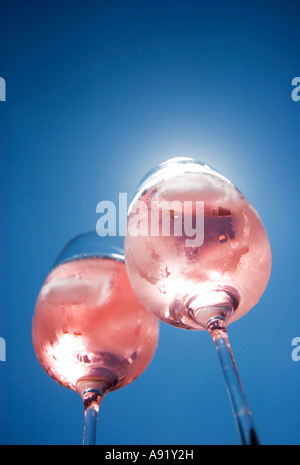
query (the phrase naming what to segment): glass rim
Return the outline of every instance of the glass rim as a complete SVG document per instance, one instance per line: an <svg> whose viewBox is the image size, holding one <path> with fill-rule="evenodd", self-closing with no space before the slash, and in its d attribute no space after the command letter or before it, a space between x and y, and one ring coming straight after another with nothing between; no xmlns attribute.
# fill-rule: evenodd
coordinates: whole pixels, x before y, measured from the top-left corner
<svg viewBox="0 0 300 465"><path fill-rule="evenodd" d="M151 187L167 172L168 167L172 166L180 166L184 165L187 166L189 165L195 168L189 172L199 172L199 168L202 167L202 172L208 175L215 176L224 181L234 186L233 183L214 168L208 164L204 162L191 157L183 157L176 156L162 162L155 167L149 170L143 177L138 184L128 208L128 215L130 214L133 207L136 201ZM167 173L170 178L175 174L179 174L180 172L179 169L177 173ZM194 169L198 166L198 170Z"/></svg>
<svg viewBox="0 0 300 465"><path fill-rule="evenodd" d="M116 260L121 262L125 262L125 259L123 251L121 247L113 243L115 236L106 236L102 237L97 234L96 231L90 231L81 233L69 240L60 252L51 267L51 270L64 263L82 259L93 258L102 258ZM95 242L97 239L98 243Z"/></svg>

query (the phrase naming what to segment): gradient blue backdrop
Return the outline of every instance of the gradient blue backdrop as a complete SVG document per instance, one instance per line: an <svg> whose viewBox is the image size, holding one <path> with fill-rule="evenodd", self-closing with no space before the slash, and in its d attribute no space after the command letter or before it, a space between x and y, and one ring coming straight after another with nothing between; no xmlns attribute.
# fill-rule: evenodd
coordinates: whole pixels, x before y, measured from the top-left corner
<svg viewBox="0 0 300 465"><path fill-rule="evenodd" d="M130 199L140 178L152 167L172 156L191 156L210 164L234 182L259 212L269 235L273 253L273 269L268 287L258 305L243 318L229 327L231 344L261 442L265 444L300 444L299 407L300 362L291 360L292 339L300 335L299 284L299 193L300 103L291 99L291 80L300 74L300 10L298 1L257 2L219 1L85 1L13 1L0 3L0 75L7 80L7 102L0 102L1 198L1 301L0 336L6 339L7 361L0 363L0 444L82 444L83 407L79 396L54 382L41 368L34 354L31 339L31 323L37 294L57 254L69 239L81 232L96 228L96 204L102 200L117 201L119 192L127 192ZM159 346L152 363L143 375L128 387L107 396L102 403L97 434L98 444L239 444L224 381L213 344L207 333L187 332L162 324Z"/></svg>

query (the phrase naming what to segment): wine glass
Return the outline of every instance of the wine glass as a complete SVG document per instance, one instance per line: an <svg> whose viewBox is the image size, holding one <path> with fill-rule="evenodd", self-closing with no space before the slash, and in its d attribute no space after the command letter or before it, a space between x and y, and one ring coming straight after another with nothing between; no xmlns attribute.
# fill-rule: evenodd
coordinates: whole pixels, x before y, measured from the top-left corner
<svg viewBox="0 0 300 465"><path fill-rule="evenodd" d="M267 234L257 213L238 189L226 178L209 166L189 158L182 157L168 160L149 173L141 182L128 210L127 232L124 245L125 261L130 282L140 302L161 320L177 327L190 330L208 330L215 344L229 393L242 444L256 444L258 441L249 407L238 374L228 339L227 326L244 315L258 302L266 287L271 272L271 250Z"/></svg>
<svg viewBox="0 0 300 465"><path fill-rule="evenodd" d="M159 332L159 320L142 306L133 292L128 279L122 251L113 245L112 237L100 238L96 233L90 232L81 235L70 241L59 256L44 283L38 295L33 318L32 331L33 344L38 360L49 375L57 382L66 387L79 393L84 403L84 426L83 445L95 445L97 418L100 402L107 393L121 388L129 384L143 372L151 361L157 347Z"/></svg>

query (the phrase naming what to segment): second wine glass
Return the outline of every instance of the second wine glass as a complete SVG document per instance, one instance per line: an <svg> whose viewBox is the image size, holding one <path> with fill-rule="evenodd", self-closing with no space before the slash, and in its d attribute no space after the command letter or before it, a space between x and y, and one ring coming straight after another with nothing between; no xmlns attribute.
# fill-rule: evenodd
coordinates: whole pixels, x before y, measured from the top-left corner
<svg viewBox="0 0 300 465"><path fill-rule="evenodd" d="M208 330L216 346L230 397L242 444L258 444L251 413L239 377L228 340L227 326L250 310L258 301L262 295L269 279L271 267L271 250L267 234L258 214L242 194L229 180L207 165L188 158L176 158L167 161L152 171L143 179L129 208L127 233L124 246L126 266L130 282L139 300L162 321L180 328L192 330Z"/></svg>
<svg viewBox="0 0 300 465"><path fill-rule="evenodd" d="M158 320L140 304L131 288L127 275L122 251L112 244L113 238L101 238L92 232L81 235L70 241L59 256L44 283L40 291L35 308L32 327L33 344L38 360L49 375L57 382L70 389L78 392L83 400L85 416L84 421L84 444L91 445L96 444L96 431L97 419L100 402L107 393L121 388L132 382L146 369L154 354L158 343L159 329Z"/></svg>

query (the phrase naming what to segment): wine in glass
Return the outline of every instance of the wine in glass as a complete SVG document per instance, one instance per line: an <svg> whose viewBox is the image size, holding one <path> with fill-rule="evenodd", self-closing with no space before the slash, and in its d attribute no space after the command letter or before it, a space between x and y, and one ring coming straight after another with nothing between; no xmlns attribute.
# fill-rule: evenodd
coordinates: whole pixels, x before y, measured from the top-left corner
<svg viewBox="0 0 300 465"><path fill-rule="evenodd" d="M100 402L107 393L121 388L129 384L143 372L151 361L157 346L159 331L158 319L140 304L129 283L122 252L110 243L111 238L101 238L95 233L86 233L70 241L58 258L45 281L38 296L33 319L32 332L33 344L38 360L49 375L57 382L79 393L83 401L85 414L83 444L95 444L97 419Z"/></svg>
<svg viewBox="0 0 300 465"><path fill-rule="evenodd" d="M175 158L163 163L147 175L140 184L128 211L127 232L124 247L125 260L129 279L140 302L161 320L177 327L192 330L208 330L216 346L230 396L242 444L258 444L251 413L239 377L228 340L227 325L240 318L256 304L262 295L269 279L271 268L271 251L267 234L258 214L242 194L229 180L207 165L188 158Z"/></svg>

